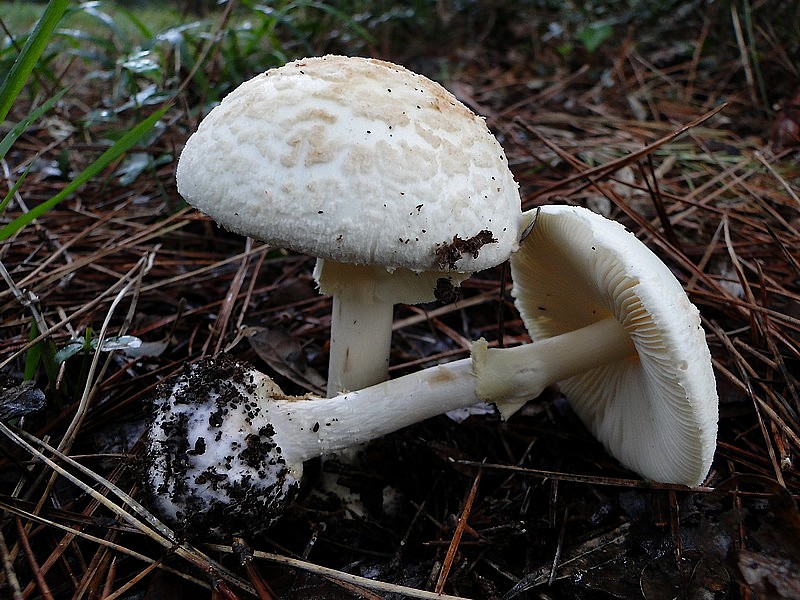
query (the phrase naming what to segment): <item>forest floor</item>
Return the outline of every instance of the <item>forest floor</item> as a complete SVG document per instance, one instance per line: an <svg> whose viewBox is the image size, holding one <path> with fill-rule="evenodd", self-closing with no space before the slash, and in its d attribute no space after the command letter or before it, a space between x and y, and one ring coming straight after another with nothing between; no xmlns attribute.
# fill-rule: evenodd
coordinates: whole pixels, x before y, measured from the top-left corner
<svg viewBox="0 0 800 600"><path fill-rule="evenodd" d="M339 479L360 497L363 512L315 492L323 467L312 460L300 498L268 534L244 541L254 560L200 538L184 545L151 528L132 506L132 498L147 504L137 469L150 396L158 382L203 357L226 351L272 376L289 395L318 391L325 377L331 304L312 280L313 260L228 233L183 202L175 188L175 158L204 111L189 86L167 112L155 137L0 245L6 285L0 289L0 359L10 395L30 397L16 385L32 361L40 366L33 379L48 399L45 409L12 421L0 444L0 554L4 560L0 595L11 597L161 598L198 592L211 597L341 598L432 597L434 590L462 598L800 598L800 473L796 462L800 448L800 129L799 62L769 26L755 26L753 39L742 36L728 7L716 3L683 30L677 22L642 37L634 26L596 50L572 49L568 57L511 19L476 42L454 39L437 54L433 44L371 49L372 56L391 59L438 80L485 120L505 149L526 210L544 204L579 204L621 222L668 264L700 310L714 364L720 401L719 439L713 468L702 488L646 483L619 465L586 430L555 386L504 423L495 413L472 415L461 423L442 415L368 444L358 468L340 464ZM509 346L530 341L511 298L507 264L468 278L454 302L396 307L391 376L469 356L469 342L480 337ZM53 195L101 149L102 130L75 126L103 104L103 87L94 81L21 136L2 163L8 187L28 168L26 182L1 216L3 224ZM64 64L62 82L91 81L82 62ZM211 48L207 74L221 60ZM350 574L388 584L380 588ZM119 165L134 166L128 180ZM758 65L748 43L758 44Z"/></svg>

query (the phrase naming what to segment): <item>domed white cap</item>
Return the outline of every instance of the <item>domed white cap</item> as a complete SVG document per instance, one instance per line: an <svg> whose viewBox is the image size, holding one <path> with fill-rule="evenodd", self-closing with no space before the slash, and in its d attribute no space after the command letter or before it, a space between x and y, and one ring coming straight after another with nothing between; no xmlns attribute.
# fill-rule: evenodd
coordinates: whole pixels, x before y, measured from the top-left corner
<svg viewBox="0 0 800 600"><path fill-rule="evenodd" d="M612 316L627 330L638 355L612 362L558 383L582 421L622 464L652 480L700 485L710 469L716 445L718 401L711 359L698 312L669 268L623 226L580 207L548 206L538 209L533 228L511 260L514 299L533 341L543 339L581 328Z"/></svg>
<svg viewBox="0 0 800 600"><path fill-rule="evenodd" d="M475 115L440 85L397 65L373 59L328 56L299 60L257 76L239 86L208 114L186 144L177 167L178 192L190 203L230 230L324 259L353 264L374 264L423 271L472 272L499 264L516 248L519 234L520 198L504 152L481 118Z"/></svg>

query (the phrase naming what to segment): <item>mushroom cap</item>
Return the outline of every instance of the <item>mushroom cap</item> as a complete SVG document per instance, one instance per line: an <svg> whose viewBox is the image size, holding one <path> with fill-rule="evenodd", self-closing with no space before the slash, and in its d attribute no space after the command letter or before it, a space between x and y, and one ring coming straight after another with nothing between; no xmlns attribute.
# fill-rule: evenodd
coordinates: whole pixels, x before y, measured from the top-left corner
<svg viewBox="0 0 800 600"><path fill-rule="evenodd" d="M332 55L298 60L259 75L240 85L206 116L184 147L177 169L178 191L188 202L230 230L317 257L350 264L371 264L422 271L474 272L503 262L517 245L521 212L519 193L504 152L483 121L440 85L397 65L379 60Z"/></svg>
<svg viewBox="0 0 800 600"><path fill-rule="evenodd" d="M511 259L514 300L533 341L575 330L613 315L629 334L639 355L607 364L558 383L584 424L622 464L651 480L699 486L710 469L716 444L718 412L718 400L711 358L698 312L669 268L648 248L620 224L582 208L566 206L543 206L535 211L533 227Z"/></svg>
<svg viewBox="0 0 800 600"><path fill-rule="evenodd" d="M263 399L284 398L283 393L273 381L246 363L236 362L225 354L187 366L180 375L161 384L151 405L151 420L148 432L148 447L144 457L145 479L153 507L165 521L187 537L205 536L218 537L263 531L275 521L298 493L303 465L286 457L280 445L287 426L275 424Z"/></svg>

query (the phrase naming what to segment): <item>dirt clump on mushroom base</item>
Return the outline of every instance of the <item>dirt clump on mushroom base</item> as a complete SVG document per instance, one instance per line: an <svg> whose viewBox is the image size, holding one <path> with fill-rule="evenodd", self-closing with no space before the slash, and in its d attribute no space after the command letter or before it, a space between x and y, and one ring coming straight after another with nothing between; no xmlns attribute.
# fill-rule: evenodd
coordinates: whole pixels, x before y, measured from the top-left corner
<svg viewBox="0 0 800 600"><path fill-rule="evenodd" d="M152 401L148 445L142 465L151 506L182 535L190 539L201 536L221 538L246 532L250 534L264 531L295 497L299 488L298 478L286 464L274 439L274 429L268 424L254 432L248 427L263 410L252 399L256 386L239 364L223 354L200 365L187 366L179 377L181 384L175 387L162 384Z"/></svg>

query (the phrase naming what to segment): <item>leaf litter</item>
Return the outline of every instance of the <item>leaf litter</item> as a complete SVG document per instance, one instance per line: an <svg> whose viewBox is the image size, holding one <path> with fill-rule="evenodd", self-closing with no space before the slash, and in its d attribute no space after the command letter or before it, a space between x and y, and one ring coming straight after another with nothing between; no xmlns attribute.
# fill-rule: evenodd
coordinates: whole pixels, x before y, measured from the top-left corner
<svg viewBox="0 0 800 600"><path fill-rule="evenodd" d="M669 264L702 314L717 373L721 404L720 435L714 467L704 487L693 490L638 481L609 458L580 423L556 388L549 390L506 424L493 415L475 415L460 424L441 416L364 447L360 466L332 465L366 508L357 515L335 498L311 494L323 466L311 463L305 493L266 538L239 540L238 559L233 547L178 540L146 510L137 478L138 442L112 453L96 443L122 423L140 424L155 384L188 363L224 348L259 366L291 394L321 389L326 366L330 302L313 289L310 260L229 234L185 207L175 193L172 162L192 125L173 107L166 131L114 169L139 174L122 186L115 177L91 182L0 247L0 258L14 285L0 291L0 356L4 373L21 380L27 358L48 343L61 350L106 324L105 340L139 340L157 351L125 354L98 340L65 359L52 377L39 376L35 388L4 387L33 406L44 391L46 408L2 413L14 426L2 425L0 553L5 562L0 590L19 597L130 597L204 588L224 597L338 598L363 597L432 597L436 589L463 598L792 598L798 596L800 404L800 212L794 104L771 119L739 54L665 59L624 42L606 50L604 73L592 61L558 62L543 47L532 62L505 48L454 52L448 59L460 67L452 88L486 119L506 149L527 209L545 203L581 204L621 221ZM505 346L529 340L510 298L505 266L469 278L453 303L396 308L392 375L467 356L463 341L483 336ZM6 221L61 190L65 177L58 154L66 149L75 172L88 148L72 130L25 132L4 161L8 187L29 165L23 202L11 202L3 217ZM775 57L780 51L766 30L760 32ZM32 338L31 307L40 317Z"/></svg>

